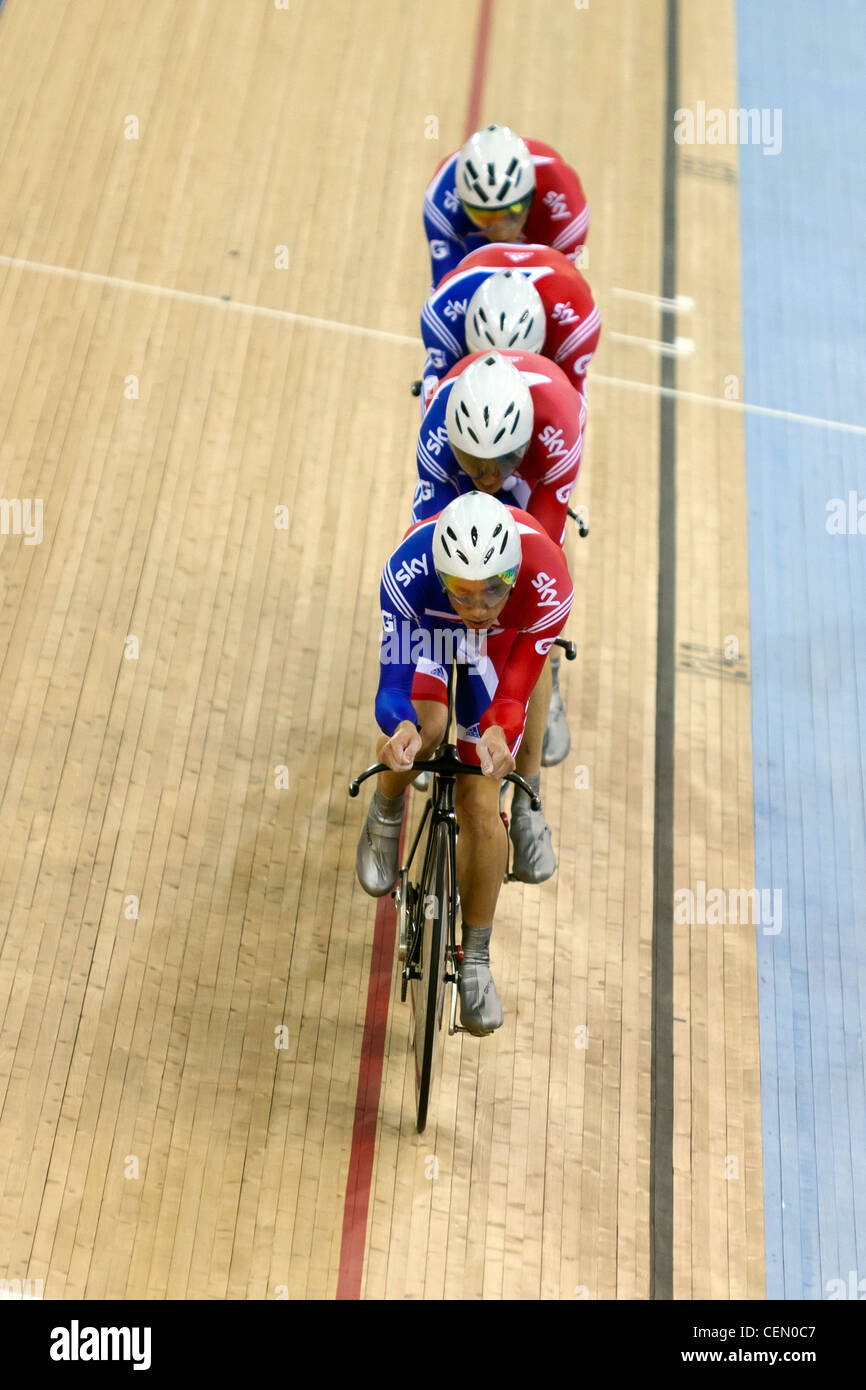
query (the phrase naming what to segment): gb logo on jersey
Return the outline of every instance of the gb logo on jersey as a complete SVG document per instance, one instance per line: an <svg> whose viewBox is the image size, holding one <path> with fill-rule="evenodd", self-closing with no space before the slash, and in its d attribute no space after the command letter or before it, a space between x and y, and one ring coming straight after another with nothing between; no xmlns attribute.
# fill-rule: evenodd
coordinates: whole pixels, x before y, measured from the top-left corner
<svg viewBox="0 0 866 1390"><path fill-rule="evenodd" d="M549 638L539 639L535 644L535 648L536 652L542 655L547 655L549 652L555 640L554 636Z"/></svg>
<svg viewBox="0 0 866 1390"><path fill-rule="evenodd" d="M468 304L468 298L461 300L451 300L445 307L443 311L445 316L453 322L461 317L465 317L466 311Z"/></svg>
<svg viewBox="0 0 866 1390"><path fill-rule="evenodd" d="M431 430L428 431L425 442L425 448L433 455L438 456L441 452L443 447L447 446L448 442L447 428L444 425L437 428L435 432Z"/></svg>
<svg viewBox="0 0 866 1390"><path fill-rule="evenodd" d="M428 348L428 358L430 365L438 370L443 369L446 365L445 352L435 348Z"/></svg>
<svg viewBox="0 0 866 1390"><path fill-rule="evenodd" d="M563 194L550 190L544 197L544 201L550 209L551 216L552 220L557 221L569 219L571 214Z"/></svg>
<svg viewBox="0 0 866 1390"><path fill-rule="evenodd" d="M552 579L546 572L541 571L531 582L538 592L538 607L555 607L557 603L557 592Z"/></svg>
<svg viewBox="0 0 866 1390"><path fill-rule="evenodd" d="M401 566L395 573L395 577L403 587L407 587L411 582L414 576L421 573L428 574L427 559L426 554L410 560L405 560Z"/></svg>
<svg viewBox="0 0 866 1390"><path fill-rule="evenodd" d="M448 244L444 241L436 239L430 241L429 246L431 256L435 259L444 259L448 254Z"/></svg>
<svg viewBox="0 0 866 1390"><path fill-rule="evenodd" d="M580 318L569 301L559 301L555 305L551 313L551 318L555 321L566 325L579 322Z"/></svg>
<svg viewBox="0 0 866 1390"><path fill-rule="evenodd" d="M382 628L383 636L388 633L392 633L396 631L396 622L395 615L385 610L382 610Z"/></svg>
<svg viewBox="0 0 866 1390"><path fill-rule="evenodd" d="M573 483L567 483L558 489L556 493L556 498L560 503L567 504L573 488Z"/></svg>
<svg viewBox="0 0 866 1390"><path fill-rule="evenodd" d="M434 491L434 486L431 481L424 479L420 479L416 487L413 502L413 508L432 498Z"/></svg>
<svg viewBox="0 0 866 1390"><path fill-rule="evenodd" d="M563 436L562 428L547 425L540 433L539 438L547 453L549 459L553 460L562 457L569 451Z"/></svg>
<svg viewBox="0 0 866 1390"><path fill-rule="evenodd" d="M576 359L573 366L574 373L578 375L584 375L594 353L590 352Z"/></svg>

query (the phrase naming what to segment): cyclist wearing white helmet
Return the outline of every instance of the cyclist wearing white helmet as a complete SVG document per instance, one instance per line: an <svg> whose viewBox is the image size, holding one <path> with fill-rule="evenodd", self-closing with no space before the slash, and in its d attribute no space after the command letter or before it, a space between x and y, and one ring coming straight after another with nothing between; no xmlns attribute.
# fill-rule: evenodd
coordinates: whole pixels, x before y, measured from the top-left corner
<svg viewBox="0 0 866 1390"><path fill-rule="evenodd" d="M492 124L473 134L459 151L442 161L427 189L424 202L424 222L429 244L434 287L468 252L488 242L511 242L525 240L553 247L572 257L585 239L590 217L578 176L553 148L537 140L523 139L506 126Z"/></svg>
<svg viewBox="0 0 866 1390"><path fill-rule="evenodd" d="M358 845L356 868L363 888L374 897L390 892L396 878L405 787L413 780L412 760L431 756L445 735L449 665L457 660L455 707L458 754L463 761L481 766L484 777L458 777L455 803L460 827L457 868L463 918L464 969L461 984L461 1020L469 1030L483 1035L502 1025L502 1012L489 970L489 940L506 861L506 842L499 813L499 779L513 769L524 732L527 706L553 640L563 629L574 593L561 550L532 518L483 494L473 493L454 499L440 515L412 528L385 565L380 592L383 625L376 716L381 732L376 756L392 770L381 774Z"/></svg>
<svg viewBox="0 0 866 1390"><path fill-rule="evenodd" d="M475 250L441 281L421 310L421 331L427 354L423 375L423 411L428 407L437 386L451 368L469 352L491 348L517 348L540 353L559 364L575 389L583 390L587 368L600 339L601 318L586 280L563 253L538 245L516 247L501 242Z"/></svg>
<svg viewBox="0 0 866 1390"><path fill-rule="evenodd" d="M474 354L458 363L440 385L422 422L417 449L418 480L413 503L413 521L420 521L440 511L455 494L478 490L520 507L535 517L561 546L568 522L568 503L578 475L582 455L586 413L581 393L574 391L561 368L537 354L507 351ZM541 740L541 763L552 766L564 760L570 749L570 731L559 687L558 651L543 674L532 702L518 770L525 776L534 776L537 741ZM529 823L514 819L519 870L535 881L553 872L555 861Z"/></svg>
<svg viewBox="0 0 866 1390"><path fill-rule="evenodd" d="M505 269L489 275L473 294L466 309L466 339L469 352L501 348L541 353L546 332L546 318L542 302L537 290L527 277L513 270Z"/></svg>

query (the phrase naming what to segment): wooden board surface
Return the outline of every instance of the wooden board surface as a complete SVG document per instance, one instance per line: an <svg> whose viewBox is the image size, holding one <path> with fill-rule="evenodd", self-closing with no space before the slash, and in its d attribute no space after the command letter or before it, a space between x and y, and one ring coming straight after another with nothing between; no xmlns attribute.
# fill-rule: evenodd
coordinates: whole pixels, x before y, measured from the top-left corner
<svg viewBox="0 0 866 1390"><path fill-rule="evenodd" d="M10 1276L43 1277L48 1298L333 1298L336 1293L375 913L352 873L363 804L346 799L347 778L372 758L379 569L408 522L418 417L407 387L422 365L417 322L427 283L420 200L435 162L461 143L476 40L475 6L336 0L315 7L83 0L7 4L0 19L0 420L4 496L44 499L43 543L0 542L0 1018L0 1234ZM589 8L495 0L481 114L553 143L580 171L592 208L588 271L606 328L589 387L589 440L577 497L590 508L591 538L567 543L578 596L569 626L581 658L562 672L574 747L542 781L560 867L548 885L503 889L492 954L507 1023L491 1040L448 1040L427 1133L414 1133L407 1009L389 1011L361 1293L363 1298L647 1298L649 1291L650 1078L659 397L657 356L629 339L658 337L658 310L615 291L661 292L665 6L625 0ZM741 928L692 927L675 933L675 1296L762 1296L763 1256L754 940ZM680 668L676 677L675 882L745 887L753 875L748 683ZM734 633L748 662L742 426L737 415L678 404L678 640L719 650ZM719 397L740 367L736 183L690 167L679 177L680 289L695 300L681 387ZM680 54L682 103L735 96L733 8L701 2L685 9Z"/></svg>

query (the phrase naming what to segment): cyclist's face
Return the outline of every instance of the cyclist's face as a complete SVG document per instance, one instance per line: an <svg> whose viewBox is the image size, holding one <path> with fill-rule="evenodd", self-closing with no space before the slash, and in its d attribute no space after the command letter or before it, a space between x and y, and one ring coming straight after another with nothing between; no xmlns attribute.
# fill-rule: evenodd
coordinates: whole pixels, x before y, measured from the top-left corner
<svg viewBox="0 0 866 1390"><path fill-rule="evenodd" d="M484 581L449 580L450 587L446 590L452 609L461 619L467 627L477 630L483 630L493 626L501 613L510 596L510 589L500 598L491 603L489 592Z"/></svg>
<svg viewBox="0 0 866 1390"><path fill-rule="evenodd" d="M498 458L484 459L472 455L452 444L452 451L460 468L471 480L474 488L488 494L495 494L501 489L504 479L510 476L517 469L524 458L528 449L528 442L519 448Z"/></svg>
<svg viewBox="0 0 866 1390"><path fill-rule="evenodd" d="M511 242L520 236L526 224L532 201L531 195L508 207L489 211L463 204L466 213L478 229L491 242Z"/></svg>

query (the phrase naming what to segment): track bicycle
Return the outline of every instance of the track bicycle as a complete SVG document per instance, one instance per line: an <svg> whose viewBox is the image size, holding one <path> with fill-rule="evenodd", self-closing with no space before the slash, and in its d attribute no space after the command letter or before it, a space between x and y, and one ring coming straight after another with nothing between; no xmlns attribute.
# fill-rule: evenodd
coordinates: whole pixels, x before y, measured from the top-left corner
<svg viewBox="0 0 866 1390"><path fill-rule="evenodd" d="M459 832L455 808L455 788L457 775L482 775L480 767L460 762L454 745L443 741L432 759L413 762L415 772L432 774L432 788L409 853L392 892L397 911L400 1000L404 1003L408 993L412 1010L417 1122L418 1133L424 1131L444 1012L446 986L451 987L447 1034L467 1031L456 1023L462 948L456 940L456 923L459 898L456 871L456 837ZM516 771L502 779L520 787L529 798L533 811L541 809L541 801ZM367 769L349 784L349 795L357 797L362 781L389 768L378 762ZM426 827L427 833L419 875L412 881L411 870ZM555 643L564 649L567 659L574 660L578 652L574 643L558 637ZM445 736L450 727L453 710L453 666ZM505 881L511 881L509 839ZM508 816L500 810L500 815L507 832Z"/></svg>
<svg viewBox="0 0 866 1390"><path fill-rule="evenodd" d="M427 1119L430 1090L438 1053L437 1042L442 1026L447 986L451 986L448 1035L466 1031L456 1021L460 967L464 953L456 938L458 896L456 873L456 839L459 832L455 809L455 787L457 775L483 775L479 767L460 762L454 744L442 743L432 759L416 761L413 769L433 773L432 789L410 851L393 891L397 912L400 1001L405 1002L408 991L413 1018L417 1131L423 1132ZM381 771L388 771L387 765L377 762L349 784L349 795L357 796L362 782ZM521 787L530 798L533 810L540 810L540 801L518 773L510 773L503 779ZM427 827L420 875L412 879L412 864Z"/></svg>

